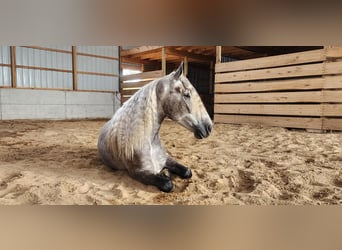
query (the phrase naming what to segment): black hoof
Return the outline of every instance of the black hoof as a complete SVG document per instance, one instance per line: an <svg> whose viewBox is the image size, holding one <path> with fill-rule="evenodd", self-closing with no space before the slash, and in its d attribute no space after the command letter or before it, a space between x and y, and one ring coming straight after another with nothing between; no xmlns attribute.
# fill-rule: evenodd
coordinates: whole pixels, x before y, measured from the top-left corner
<svg viewBox="0 0 342 250"><path fill-rule="evenodd" d="M192 173L190 168L187 168L187 169L183 177L184 178L186 178L187 179L192 177Z"/></svg>
<svg viewBox="0 0 342 250"><path fill-rule="evenodd" d="M159 187L160 190L164 192L168 192L167 193L172 191L173 187L173 184L171 180L168 181L163 184L163 185Z"/></svg>

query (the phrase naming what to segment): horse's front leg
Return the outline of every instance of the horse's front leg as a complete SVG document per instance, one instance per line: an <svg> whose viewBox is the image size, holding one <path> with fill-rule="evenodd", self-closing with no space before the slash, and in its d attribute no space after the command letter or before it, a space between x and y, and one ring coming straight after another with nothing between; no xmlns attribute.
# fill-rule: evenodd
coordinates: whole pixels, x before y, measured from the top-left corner
<svg viewBox="0 0 342 250"><path fill-rule="evenodd" d="M177 175L182 178L187 179L192 177L192 173L190 169L179 163L170 156L168 156L165 164L165 168L169 170L172 173Z"/></svg>
<svg viewBox="0 0 342 250"><path fill-rule="evenodd" d="M158 173L159 174L154 174L147 171L135 170L137 171L129 171L129 173L132 177L141 182L147 185L153 185L159 188L161 191L166 192L171 192L173 188L173 184L171 178L167 175L162 172Z"/></svg>

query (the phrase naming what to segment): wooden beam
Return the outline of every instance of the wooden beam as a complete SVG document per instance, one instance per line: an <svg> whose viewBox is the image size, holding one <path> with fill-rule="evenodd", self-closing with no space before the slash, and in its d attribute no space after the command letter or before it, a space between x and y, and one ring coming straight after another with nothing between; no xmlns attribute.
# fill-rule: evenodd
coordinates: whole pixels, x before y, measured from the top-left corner
<svg viewBox="0 0 342 250"><path fill-rule="evenodd" d="M10 50L11 64L11 72L12 84L11 82L12 88L16 88L17 87L16 66L16 46L10 46Z"/></svg>
<svg viewBox="0 0 342 250"><path fill-rule="evenodd" d="M72 46L72 67L73 83L73 89L74 91L78 89L78 79L77 75L78 77L77 64L77 50L76 46Z"/></svg>
<svg viewBox="0 0 342 250"><path fill-rule="evenodd" d="M81 74L86 74L91 75L104 76L113 77L117 77L120 75L108 73L92 72L80 71L79 71L76 73Z"/></svg>
<svg viewBox="0 0 342 250"><path fill-rule="evenodd" d="M40 67L32 66L20 65L16 65L16 68L22 68L26 69L39 70L52 71L61 72L68 73L72 73L72 70L59 69L53 68Z"/></svg>
<svg viewBox="0 0 342 250"><path fill-rule="evenodd" d="M216 63L221 63L222 55L222 46L216 46Z"/></svg>
<svg viewBox="0 0 342 250"><path fill-rule="evenodd" d="M71 54L72 52L72 51L57 49L43 47L37 46L19 46L21 47L34 49L48 51L54 52L58 52L62 53Z"/></svg>
<svg viewBox="0 0 342 250"><path fill-rule="evenodd" d="M186 55L184 58L184 75L187 76L188 74L188 58Z"/></svg>
<svg viewBox="0 0 342 250"><path fill-rule="evenodd" d="M272 104L215 104L214 107L215 113L228 114L237 114L260 115L277 115L298 116L322 116L322 106L319 104L278 104L280 105ZM331 108L325 111L330 114L332 113Z"/></svg>
<svg viewBox="0 0 342 250"><path fill-rule="evenodd" d="M325 52L324 48L319 50L316 50L289 54L273 56L266 57L253 59L243 60L231 62L221 63L216 65L215 70L216 73L223 72L229 72L246 70L266 68L271 68L281 66L286 66L300 64L317 62L321 62L325 60Z"/></svg>
<svg viewBox="0 0 342 250"><path fill-rule="evenodd" d="M161 56L162 60L161 62L162 66L161 64L162 70L162 75L165 76L167 72L166 65L166 52L164 46L161 51Z"/></svg>
<svg viewBox="0 0 342 250"><path fill-rule="evenodd" d="M140 79L142 80L147 79L153 79L160 78L162 75L162 71L160 70L156 70L158 71L149 71L136 74L134 74L123 76L120 79L120 81L126 81Z"/></svg>
<svg viewBox="0 0 342 250"><path fill-rule="evenodd" d="M215 85L215 93L233 93L256 92L283 91L286 90L301 90L326 89L331 89L342 88L342 76L327 76L325 77L316 77L305 79L278 80L271 81L253 82L249 82L229 84L219 84L219 83Z"/></svg>
<svg viewBox="0 0 342 250"><path fill-rule="evenodd" d="M239 81L260 80L266 79L287 78L294 77L311 76L324 75L323 68L323 63L316 63L312 64L305 65L284 67L267 69L262 69L246 71L216 74L215 78L215 82L235 82ZM342 71L342 62L334 63L336 65L332 65L333 63L327 63L326 67L326 71L331 70L328 72L337 72Z"/></svg>
<svg viewBox="0 0 342 250"><path fill-rule="evenodd" d="M199 54L197 54L181 50L177 50L173 48L167 47L166 48L166 54L171 55L178 56L182 58L187 57L189 58L187 59L193 59L195 60L204 62L208 62L208 63L213 60L213 57L211 56L207 56Z"/></svg>
<svg viewBox="0 0 342 250"><path fill-rule="evenodd" d="M82 56L93 57L103 59L114 60L118 60L118 58L116 57L107 56L99 55L88 53L82 53L78 52L77 55Z"/></svg>
<svg viewBox="0 0 342 250"><path fill-rule="evenodd" d="M322 102L322 94L320 90L315 91L295 92L281 92L259 93L232 94L215 94L215 103L312 103L316 102L318 103ZM327 101L328 99L335 100L333 99L339 95L330 96L328 92L327 97ZM340 96L340 101L342 98ZM341 92L338 93L341 94Z"/></svg>
<svg viewBox="0 0 342 250"><path fill-rule="evenodd" d="M141 47L134 48L127 50L121 50L121 56L124 57L131 55L135 55L145 53L150 53L160 49L164 47L162 46L139 46Z"/></svg>
<svg viewBox="0 0 342 250"><path fill-rule="evenodd" d="M316 118L294 117L290 117L268 116L257 116L235 115L220 115L216 114L214 117L214 123L221 123L244 124L254 124L268 126L273 126L286 127L295 128L316 129L322 129L322 118ZM329 126L332 123L328 123ZM339 124L342 125L342 123Z"/></svg>

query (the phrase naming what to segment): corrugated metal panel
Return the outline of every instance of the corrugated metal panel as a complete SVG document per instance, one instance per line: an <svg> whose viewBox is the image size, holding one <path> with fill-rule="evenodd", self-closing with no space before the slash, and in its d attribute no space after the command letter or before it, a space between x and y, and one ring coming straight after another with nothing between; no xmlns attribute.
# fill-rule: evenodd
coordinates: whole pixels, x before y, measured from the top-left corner
<svg viewBox="0 0 342 250"><path fill-rule="evenodd" d="M0 86L11 86L11 68L9 67L1 67L0 65Z"/></svg>
<svg viewBox="0 0 342 250"><path fill-rule="evenodd" d="M9 64L11 63L10 54L10 46L0 46L0 64Z"/></svg>
<svg viewBox="0 0 342 250"><path fill-rule="evenodd" d="M92 54L96 55L100 55L114 57L118 58L118 46L77 46L77 52L84 53Z"/></svg>
<svg viewBox="0 0 342 250"><path fill-rule="evenodd" d="M41 50L28 48L18 47L16 49L16 59L17 65L21 65L30 66L50 68L72 70L72 56L71 54L56 52Z"/></svg>
<svg viewBox="0 0 342 250"><path fill-rule="evenodd" d="M53 71L37 70L17 68L17 87L36 88L47 88L68 89L72 89L73 84L72 73L59 72Z"/></svg>
<svg viewBox="0 0 342 250"><path fill-rule="evenodd" d="M78 77L78 89L81 90L91 90L110 91L118 91L119 82L118 77L101 76L93 75L79 74Z"/></svg>
<svg viewBox="0 0 342 250"><path fill-rule="evenodd" d="M93 57L85 56L79 56L81 55L77 56L77 65L78 71L93 72L99 73L120 74L118 73L119 67L118 62L117 60L105 59Z"/></svg>

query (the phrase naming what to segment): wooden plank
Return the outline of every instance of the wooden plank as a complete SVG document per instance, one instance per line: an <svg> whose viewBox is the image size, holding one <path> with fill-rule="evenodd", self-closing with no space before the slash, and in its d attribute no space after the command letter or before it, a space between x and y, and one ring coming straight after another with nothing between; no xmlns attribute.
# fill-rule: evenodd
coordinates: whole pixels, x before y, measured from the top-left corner
<svg viewBox="0 0 342 250"><path fill-rule="evenodd" d="M166 52L164 46L161 51L161 61L162 75L165 76L167 72L166 56Z"/></svg>
<svg viewBox="0 0 342 250"><path fill-rule="evenodd" d="M286 66L307 63L317 62L321 62L325 60L325 52L324 48L319 50L315 50L288 54L273 56L244 60L222 63L218 63L215 68L215 72L219 73L220 72L229 72L255 69L270 68L282 66Z"/></svg>
<svg viewBox="0 0 342 250"><path fill-rule="evenodd" d="M76 73L81 74L94 75L101 76L116 77L120 76L116 74L107 73L93 72L79 71Z"/></svg>
<svg viewBox="0 0 342 250"><path fill-rule="evenodd" d="M216 62L217 64L221 63L222 57L222 46L216 46Z"/></svg>
<svg viewBox="0 0 342 250"><path fill-rule="evenodd" d="M323 116L338 116L342 117L342 104L323 104Z"/></svg>
<svg viewBox="0 0 342 250"><path fill-rule="evenodd" d="M63 88L49 88L33 87L16 87L19 89L23 89L40 90L46 90L63 91L74 91L73 89ZM117 93L117 91L113 91L97 90L77 90L77 92L92 92L109 93Z"/></svg>
<svg viewBox="0 0 342 250"><path fill-rule="evenodd" d="M72 66L73 82L73 90L77 90L78 88L78 81L77 72L78 74L77 67L77 50L76 46L72 46Z"/></svg>
<svg viewBox="0 0 342 250"><path fill-rule="evenodd" d="M295 77L323 75L323 63L317 63L315 64L303 65L297 66L293 66L277 68L265 69L255 70L236 72L217 74L215 76L215 83L226 82L248 81L251 80L274 79Z"/></svg>
<svg viewBox="0 0 342 250"><path fill-rule="evenodd" d="M338 89L338 88L342 89L342 77L341 75L339 76L324 76L324 83L323 88L326 89Z"/></svg>
<svg viewBox="0 0 342 250"><path fill-rule="evenodd" d="M214 115L214 123L221 123L244 124L254 124L268 126L274 126L294 128L319 129L323 128L322 127L322 118L315 118L293 117L287 117L265 116L255 116L233 115Z"/></svg>
<svg viewBox="0 0 342 250"><path fill-rule="evenodd" d="M119 58L115 57L100 55L88 53L78 52L77 55L82 56L93 57L102 59L115 60L119 60Z"/></svg>
<svg viewBox="0 0 342 250"><path fill-rule="evenodd" d="M258 82L230 83L226 84L215 84L215 93L233 93L254 92L280 91L289 90L306 90L319 89L323 88L325 82L330 80L329 79L325 79L321 77L317 77L313 78L303 79L279 80ZM342 78L341 80L341 87L342 85Z"/></svg>
<svg viewBox="0 0 342 250"><path fill-rule="evenodd" d="M122 76L120 80L124 82L125 81L140 79L154 79L162 77L162 70L155 70L157 71L152 71L144 72L136 74L129 75L123 76Z"/></svg>
<svg viewBox="0 0 342 250"><path fill-rule="evenodd" d="M342 90L324 90L323 93L323 102L327 102L342 103Z"/></svg>
<svg viewBox="0 0 342 250"><path fill-rule="evenodd" d="M342 46L338 46L334 47L331 47L326 49L326 57L330 59L333 59L342 58Z"/></svg>
<svg viewBox="0 0 342 250"><path fill-rule="evenodd" d="M59 72L72 73L72 70L59 69L53 68L40 67L32 66L20 65L16 65L16 68L21 68L28 69L39 70L54 71Z"/></svg>
<svg viewBox="0 0 342 250"><path fill-rule="evenodd" d="M162 46L139 46L141 47L134 48L127 50L121 50L121 56L124 57L126 56L140 54L148 52L149 53L158 50L159 50L164 47Z"/></svg>
<svg viewBox="0 0 342 250"><path fill-rule="evenodd" d="M307 92L282 92L278 93L274 92L270 93L257 93L235 94L215 94L215 103L295 103L322 102L322 95L321 91L309 91Z"/></svg>
<svg viewBox="0 0 342 250"><path fill-rule="evenodd" d="M17 69L16 60L16 46L10 46L10 50L11 64L11 77L12 81L11 86L14 88L18 87L17 86L17 76L16 67Z"/></svg>
<svg viewBox="0 0 342 250"><path fill-rule="evenodd" d="M122 89L121 92L122 95L132 95L136 93L139 89Z"/></svg>
<svg viewBox="0 0 342 250"><path fill-rule="evenodd" d="M127 101L131 96L122 96L121 99L122 104L123 103Z"/></svg>
<svg viewBox="0 0 342 250"><path fill-rule="evenodd" d="M151 80L146 80L148 81L131 82L125 82L121 84L121 87L122 89L127 88L140 88L151 82Z"/></svg>
<svg viewBox="0 0 342 250"><path fill-rule="evenodd" d="M342 130L342 119L340 118L341 119L335 118L324 118L323 121L323 129L328 130Z"/></svg>
<svg viewBox="0 0 342 250"><path fill-rule="evenodd" d="M342 61L338 62L326 62L325 69L325 74L342 74Z"/></svg>
<svg viewBox="0 0 342 250"><path fill-rule="evenodd" d="M11 64L4 64L0 63L0 67L11 67Z"/></svg>
<svg viewBox="0 0 342 250"><path fill-rule="evenodd" d="M34 49L47 51L56 52L64 53L68 54L72 54L72 51L65 50L59 49L48 48L39 46L19 46L21 47Z"/></svg>
<svg viewBox="0 0 342 250"><path fill-rule="evenodd" d="M174 55L182 58L187 57L189 58L187 59L193 59L197 61L204 62L209 62L213 60L214 58L215 57L203 55L189 52L187 51L181 50L177 50L172 48L166 47L165 50L166 54L170 55Z"/></svg>
<svg viewBox="0 0 342 250"><path fill-rule="evenodd" d="M278 115L301 116L322 116L322 106L319 104L303 104L297 105L299 104L293 105L281 104L277 105L273 104L214 104L214 112L224 114L246 114L269 115Z"/></svg>

